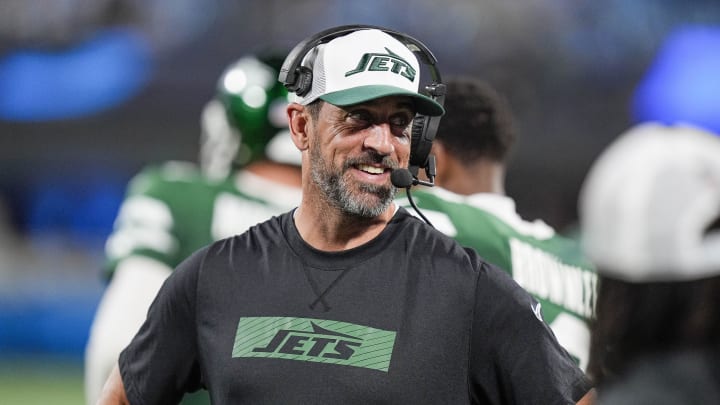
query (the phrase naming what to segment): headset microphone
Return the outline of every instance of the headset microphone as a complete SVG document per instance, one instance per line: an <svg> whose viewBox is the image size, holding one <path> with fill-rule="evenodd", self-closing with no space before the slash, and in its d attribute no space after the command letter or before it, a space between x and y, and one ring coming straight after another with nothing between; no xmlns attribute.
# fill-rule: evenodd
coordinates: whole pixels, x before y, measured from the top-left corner
<svg viewBox="0 0 720 405"><path fill-rule="evenodd" d="M435 186L434 180L436 173L435 155L429 155L426 170L426 174L430 181L419 180L416 175L413 174L411 170L403 168L394 169L391 173L391 182L396 187L409 189L411 186L420 185L431 187Z"/></svg>
<svg viewBox="0 0 720 405"><path fill-rule="evenodd" d="M412 174L408 169L401 168L399 169L394 169L391 173L391 181L394 186L400 188L408 188L412 186L418 185L422 185L430 187L434 187L434 182L429 182L417 179Z"/></svg>
<svg viewBox="0 0 720 405"><path fill-rule="evenodd" d="M432 224L419 209L413 200L410 189L412 186L420 184L431 187L434 186L435 163L434 156L430 154L429 159L429 169L428 171L430 182L420 180L412 174L410 170L403 168L394 169L391 173L391 182L395 187L406 189L406 194L412 207L425 222L432 227L434 227Z"/></svg>
<svg viewBox="0 0 720 405"><path fill-rule="evenodd" d="M408 188L414 185L414 179L412 175L408 169L401 168L399 169L394 169L391 173L391 181L394 186L400 188Z"/></svg>

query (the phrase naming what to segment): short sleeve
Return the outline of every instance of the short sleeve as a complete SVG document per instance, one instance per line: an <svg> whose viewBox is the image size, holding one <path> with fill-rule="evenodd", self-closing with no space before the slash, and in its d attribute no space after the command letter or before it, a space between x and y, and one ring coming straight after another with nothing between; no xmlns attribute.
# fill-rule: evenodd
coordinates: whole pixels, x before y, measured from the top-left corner
<svg viewBox="0 0 720 405"><path fill-rule="evenodd" d="M542 319L539 303L511 279L509 275L497 267L482 262L478 281L471 340L470 370L471 390L474 401L478 403L507 404L521 403L546 404L574 404L592 388L590 381L565 350L560 346L549 327Z"/></svg>
<svg viewBox="0 0 720 405"><path fill-rule="evenodd" d="M183 261L165 282L149 309L147 319L129 345L120 355L119 362L121 375L129 401L133 404L164 404L177 403L186 392L193 392L202 387L201 376L198 360L197 334L195 325L196 291L198 275L206 249L202 249Z"/></svg>

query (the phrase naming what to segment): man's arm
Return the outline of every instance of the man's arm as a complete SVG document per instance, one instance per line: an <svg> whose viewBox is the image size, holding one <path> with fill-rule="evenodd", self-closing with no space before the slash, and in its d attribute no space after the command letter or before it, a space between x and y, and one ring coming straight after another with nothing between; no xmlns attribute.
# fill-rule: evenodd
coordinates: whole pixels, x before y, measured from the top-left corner
<svg viewBox="0 0 720 405"><path fill-rule="evenodd" d="M595 404L596 395L595 394L595 389L593 388L584 395L576 404L577 405L591 405Z"/></svg>
<svg viewBox="0 0 720 405"><path fill-rule="evenodd" d="M118 365L116 364L104 386L96 405L130 405L128 401Z"/></svg>
<svg viewBox="0 0 720 405"><path fill-rule="evenodd" d="M501 269L483 262L477 286L476 315L472 327L471 370L473 391L478 393L478 398L486 397L491 401L502 402L502 397L512 397L519 403L576 403L582 405L593 405L592 383L557 341L549 327L536 312L538 303ZM532 381L534 384L522 384L517 381ZM486 359L495 359L491 363Z"/></svg>

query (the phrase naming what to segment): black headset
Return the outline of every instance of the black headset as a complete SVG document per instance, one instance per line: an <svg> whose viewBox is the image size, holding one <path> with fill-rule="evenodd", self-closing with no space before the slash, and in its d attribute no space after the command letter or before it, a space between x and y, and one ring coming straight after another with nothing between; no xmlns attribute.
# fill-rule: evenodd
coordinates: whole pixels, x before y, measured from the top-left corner
<svg viewBox="0 0 720 405"><path fill-rule="evenodd" d="M309 92L312 84L312 69L301 65L302 61L308 52L317 46L333 39L359 30L374 29L387 33L402 43L417 56L429 69L432 82L424 87L424 94L443 106L445 95L445 86L441 81L440 73L436 66L437 60L430 50L421 42L410 36L400 32L372 25L344 25L322 31L302 41L291 50L281 67L278 79L290 91L301 97ZM417 176L419 168L424 168L428 176L432 181L435 175L434 157L430 153L433 141L437 132L440 116L429 116L418 114L414 117L411 133L411 150L409 164L409 169L413 176Z"/></svg>

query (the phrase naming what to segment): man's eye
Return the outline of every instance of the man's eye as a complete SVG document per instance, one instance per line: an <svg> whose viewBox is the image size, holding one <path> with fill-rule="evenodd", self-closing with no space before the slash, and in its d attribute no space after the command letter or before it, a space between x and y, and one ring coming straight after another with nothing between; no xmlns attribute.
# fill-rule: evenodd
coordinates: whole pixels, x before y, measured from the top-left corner
<svg viewBox="0 0 720 405"><path fill-rule="evenodd" d="M348 113L348 118L353 121L361 123L369 123L372 119L371 115L366 111L360 110L356 110L358 111L352 111Z"/></svg>
<svg viewBox="0 0 720 405"><path fill-rule="evenodd" d="M403 128L409 125L410 121L411 121L409 117L403 115L401 116L395 116L390 119L390 124L396 127L400 127Z"/></svg>

